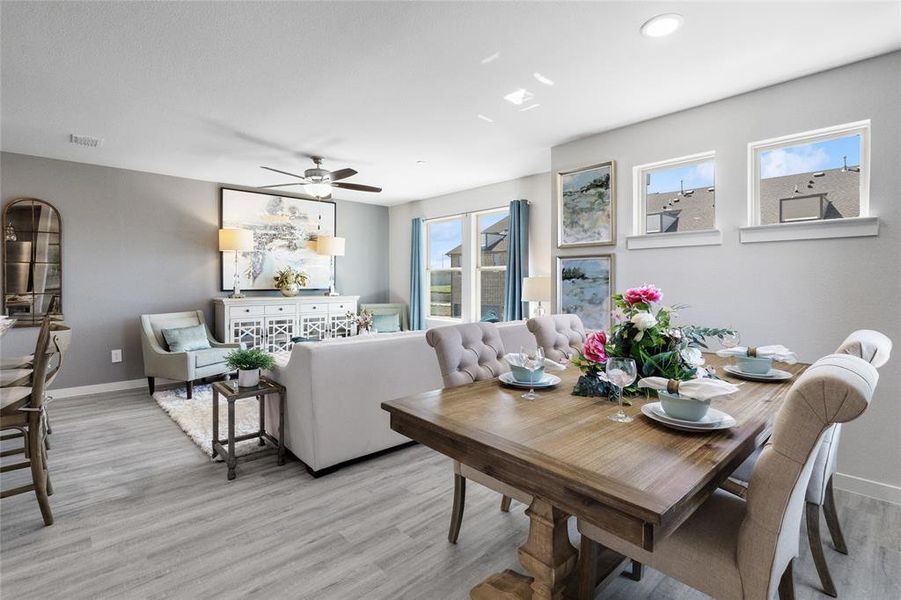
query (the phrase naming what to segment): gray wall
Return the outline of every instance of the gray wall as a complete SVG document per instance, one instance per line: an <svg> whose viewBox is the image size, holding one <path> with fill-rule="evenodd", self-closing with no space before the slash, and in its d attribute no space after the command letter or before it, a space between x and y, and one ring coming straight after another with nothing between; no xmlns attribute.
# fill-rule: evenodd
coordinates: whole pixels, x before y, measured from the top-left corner
<svg viewBox="0 0 901 600"><path fill-rule="evenodd" d="M868 413L845 428L839 460L839 471L854 478L839 485L901 500L901 350L901 267L901 53L895 53L770 87L700 107L571 142L552 148L552 172L614 159L617 163L618 246L597 248L597 252L616 252L616 288L620 290L649 281L663 288L668 302L690 304L682 313L683 322L737 327L748 344L782 343L796 350L804 360L813 360L833 350L853 329L870 328L884 331L897 343L895 357L882 371L879 390ZM871 213L881 220L879 237L739 244L737 228L746 223L748 142L860 120L872 119ZM717 221L723 235L723 245L706 247L626 250L623 238L632 228L632 166L715 149ZM553 255L586 253L589 249L554 250ZM873 481L880 490L868 488Z"/></svg>
<svg viewBox="0 0 901 600"><path fill-rule="evenodd" d="M219 223L219 184L215 183L9 153L0 153L0 196L3 202L26 195L48 201L60 211L63 225L63 300L65 319L74 328L70 361L57 381L58 388L130 380L143 377L138 320L139 314L203 308L212 327L212 298L227 295L219 290L220 254L216 248ZM388 295L388 208L380 206L337 201L337 234L347 238L346 256L337 259L337 290L342 293L361 296L361 301L385 302ZM36 329L13 329L2 338L3 355L32 352ZM123 363L110 363L110 349L123 349Z"/></svg>

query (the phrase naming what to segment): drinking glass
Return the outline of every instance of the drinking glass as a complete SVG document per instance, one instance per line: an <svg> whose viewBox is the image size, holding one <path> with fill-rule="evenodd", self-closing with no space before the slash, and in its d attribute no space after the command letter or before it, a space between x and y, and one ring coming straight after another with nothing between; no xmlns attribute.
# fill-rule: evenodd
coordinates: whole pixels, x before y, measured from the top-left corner
<svg viewBox="0 0 901 600"><path fill-rule="evenodd" d="M544 352L542 347L537 347L534 352L530 352L521 346L520 355L520 359L522 367L528 370L530 374L530 383L534 384L534 373L543 368L545 360ZM539 397L534 390L534 387L530 387L530 390L522 395L522 399L534 400Z"/></svg>
<svg viewBox="0 0 901 600"><path fill-rule="evenodd" d="M732 348L736 347L740 344L741 340L740 334L737 332L732 333L728 333L723 336L721 343L724 348Z"/></svg>
<svg viewBox="0 0 901 600"><path fill-rule="evenodd" d="M637 377L637 367L635 361L630 358L608 358L606 365L606 373L607 379L617 387L619 408L618 412L608 417L609 419L617 422L626 423L630 422L634 419L626 415L623 409L623 394L624 388L634 382Z"/></svg>

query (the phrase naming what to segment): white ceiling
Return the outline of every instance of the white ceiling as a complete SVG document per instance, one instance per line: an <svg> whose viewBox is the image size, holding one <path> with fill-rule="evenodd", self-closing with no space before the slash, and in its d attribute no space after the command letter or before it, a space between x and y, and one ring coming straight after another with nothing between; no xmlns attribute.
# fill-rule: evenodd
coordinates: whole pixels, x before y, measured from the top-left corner
<svg viewBox="0 0 901 600"><path fill-rule="evenodd" d="M243 185L283 183L290 179L260 170L260 164L297 172L312 165L297 153L315 153L335 158L324 165L332 170L350 165L360 172L350 181L383 186L381 195L339 191L335 197L390 205L548 170L551 145L901 48L901 6L898 2L534 3L311 3L289 2L133 3L3 2L2 17L2 150ZM668 38L648 39L638 34L641 23L655 14L675 11L685 15L684 28ZM539 108L521 113L502 96L523 87L535 93ZM70 145L69 133L93 135L106 140L100 149ZM553 88L535 80L534 71L555 81ZM495 119L493 124L476 118L481 113Z"/></svg>

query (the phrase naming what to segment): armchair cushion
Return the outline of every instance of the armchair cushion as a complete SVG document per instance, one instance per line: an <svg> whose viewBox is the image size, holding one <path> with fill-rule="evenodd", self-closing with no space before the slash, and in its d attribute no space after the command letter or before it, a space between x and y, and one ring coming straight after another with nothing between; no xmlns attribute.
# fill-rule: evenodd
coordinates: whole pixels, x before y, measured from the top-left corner
<svg viewBox="0 0 901 600"><path fill-rule="evenodd" d="M374 314L372 320L373 328L380 333L401 332L400 313L394 313L392 314Z"/></svg>
<svg viewBox="0 0 901 600"><path fill-rule="evenodd" d="M194 357L195 363L195 367L199 368L217 364L224 364L226 361L225 357L234 349L230 348L208 348L191 352Z"/></svg>
<svg viewBox="0 0 901 600"><path fill-rule="evenodd" d="M193 326L174 328L166 328L161 330L162 335L170 352L183 352L188 351L203 350L211 348L204 324L193 325Z"/></svg>

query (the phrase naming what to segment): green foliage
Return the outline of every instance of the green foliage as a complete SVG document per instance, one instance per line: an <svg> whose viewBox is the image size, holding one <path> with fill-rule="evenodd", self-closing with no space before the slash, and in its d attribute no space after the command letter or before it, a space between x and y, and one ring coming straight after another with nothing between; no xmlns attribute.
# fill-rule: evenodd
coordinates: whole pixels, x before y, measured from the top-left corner
<svg viewBox="0 0 901 600"><path fill-rule="evenodd" d="M274 365L273 357L260 349L239 350L233 351L225 356L226 363L230 369L244 370L271 369Z"/></svg>

